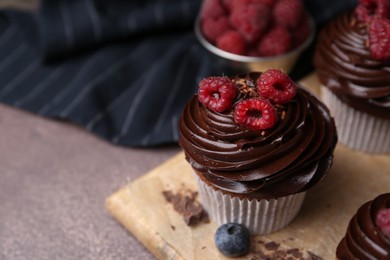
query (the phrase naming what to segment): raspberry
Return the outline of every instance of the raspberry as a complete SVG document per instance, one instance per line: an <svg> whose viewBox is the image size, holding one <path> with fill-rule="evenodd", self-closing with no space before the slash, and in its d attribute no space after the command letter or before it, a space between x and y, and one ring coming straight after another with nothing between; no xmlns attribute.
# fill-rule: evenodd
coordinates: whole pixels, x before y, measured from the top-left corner
<svg viewBox="0 0 390 260"><path fill-rule="evenodd" d="M368 29L369 47L371 55L374 59L381 60L390 60L390 20L386 19L373 19L370 24Z"/></svg>
<svg viewBox="0 0 390 260"><path fill-rule="evenodd" d="M230 79L226 77L209 77L202 80L199 85L198 100L211 110L218 112L223 112L231 108L233 101L238 95L238 90Z"/></svg>
<svg viewBox="0 0 390 260"><path fill-rule="evenodd" d="M380 18L384 18L385 19L390 18L390 1L388 0L377 0L377 5L376 16Z"/></svg>
<svg viewBox="0 0 390 260"><path fill-rule="evenodd" d="M232 11L232 10L240 5L251 4L255 3L259 3L264 4L270 7L272 7L275 3L278 0L224 0L223 2L228 9Z"/></svg>
<svg viewBox="0 0 390 260"><path fill-rule="evenodd" d="M246 44L245 40L240 33L239 33L235 31L228 31L221 36L217 39L216 46L221 49L228 52L240 55L244 55L245 54Z"/></svg>
<svg viewBox="0 0 390 260"><path fill-rule="evenodd" d="M250 3L252 4L238 5L233 9L230 15L230 21L233 26L237 29L237 31L243 35L247 42L252 43L256 41L261 38L266 29L269 22L270 14L270 9L266 5L258 3Z"/></svg>
<svg viewBox="0 0 390 260"><path fill-rule="evenodd" d="M258 45L258 50L262 57L263 56L273 56L281 54L286 52L291 49L292 43L291 36L288 30L282 27L274 27L262 38Z"/></svg>
<svg viewBox="0 0 390 260"><path fill-rule="evenodd" d="M383 233L389 237L390 237L390 208L385 208L387 209L381 209L378 213L376 217L376 225L381 229Z"/></svg>
<svg viewBox="0 0 390 260"><path fill-rule="evenodd" d="M206 18L202 20L202 32L206 39L212 43L215 43L218 37L226 31L231 29L230 23L227 17L223 16L221 16L217 18Z"/></svg>
<svg viewBox="0 0 390 260"><path fill-rule="evenodd" d="M201 9L201 17L202 19L209 18L215 18L226 15L226 10L220 0L204 0Z"/></svg>
<svg viewBox="0 0 390 260"><path fill-rule="evenodd" d="M285 28L290 29L295 29L300 23L302 17L304 13L304 7L301 1L299 0L281 0L276 3L274 8L273 11L273 18L276 24Z"/></svg>
<svg viewBox="0 0 390 260"><path fill-rule="evenodd" d="M241 101L236 104L234 110L234 119L236 122L238 124L248 128L254 131L259 131L267 129L273 127L277 121L277 112L275 108L268 100L260 98L249 98Z"/></svg>
<svg viewBox="0 0 390 260"><path fill-rule="evenodd" d="M294 82L290 79L288 75L279 70L275 69L270 69L261 74L257 81L257 91L259 95L270 100L272 102L276 104L284 104L289 102L295 96L297 88Z"/></svg>
<svg viewBox="0 0 390 260"><path fill-rule="evenodd" d="M366 22L370 23L373 18L382 18L384 19L389 18L390 12L390 1L388 0L360 0L358 5L355 9L355 14L357 19L362 22Z"/></svg>

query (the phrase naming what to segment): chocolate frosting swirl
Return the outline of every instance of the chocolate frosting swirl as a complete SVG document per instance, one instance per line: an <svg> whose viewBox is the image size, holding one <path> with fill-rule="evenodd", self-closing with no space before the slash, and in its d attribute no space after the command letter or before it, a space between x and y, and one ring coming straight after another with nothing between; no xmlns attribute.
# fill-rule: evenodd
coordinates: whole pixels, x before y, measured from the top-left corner
<svg viewBox="0 0 390 260"><path fill-rule="evenodd" d="M235 123L233 115L233 110L222 113L211 111L198 101L197 94L186 105L179 123L180 137L180 144L185 152L186 158L200 177L203 180L217 188L233 194L243 194L247 197L266 198L273 198L292 194L306 190L319 181L325 174L331 166L333 152L337 139L334 122L329 113L328 109L316 98L305 90L298 88L296 96L288 104L281 106L276 106L279 114L279 120L273 128L259 133L240 126ZM253 73L243 77L254 84L260 73Z"/></svg>
<svg viewBox="0 0 390 260"><path fill-rule="evenodd" d="M353 259L390 259L390 237L386 236L375 223L375 220L379 210L386 208L390 208L390 193L380 195L371 201L367 202L359 208L357 212L350 221L345 237L342 239L337 248L336 253L337 258L341 260L348 259L348 260Z"/></svg>
<svg viewBox="0 0 390 260"><path fill-rule="evenodd" d="M326 86L344 102L358 110L366 112L382 118L390 119L390 60L384 61L376 60L371 57L369 49L367 47L368 37L366 25L358 22L355 18L352 10L337 17L324 27L319 36L316 49L314 56L314 62L320 81Z"/></svg>

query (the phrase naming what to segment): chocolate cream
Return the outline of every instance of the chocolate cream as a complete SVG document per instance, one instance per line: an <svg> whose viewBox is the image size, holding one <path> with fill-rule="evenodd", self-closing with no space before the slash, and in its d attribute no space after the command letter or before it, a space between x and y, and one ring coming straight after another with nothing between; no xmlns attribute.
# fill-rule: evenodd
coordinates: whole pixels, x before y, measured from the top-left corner
<svg viewBox="0 0 390 260"><path fill-rule="evenodd" d="M390 192L379 196L361 206L353 217L350 222L345 236L338 245L336 253L337 258L341 260L348 259L376 259L381 260L390 259L390 238L385 235L375 223L375 219L380 209L390 208Z"/></svg>
<svg viewBox="0 0 390 260"><path fill-rule="evenodd" d="M366 25L359 22L355 19L353 11L350 11L339 16L331 21L324 27L319 36L314 57L314 64L320 80L322 84L329 88L337 97L355 109L386 119L390 119L390 60L384 61L376 60L370 56L370 52L367 46L368 37Z"/></svg>
<svg viewBox="0 0 390 260"><path fill-rule="evenodd" d="M226 192L260 199L265 198L275 198L304 191L318 182L330 168L337 139L334 122L327 109L316 97L299 87L296 96L288 104L276 106L279 116L278 122L273 128L260 132L256 132L240 126L235 123L232 110L222 113L215 112L208 109L198 101L197 94L188 102L184 110L179 123L180 137L180 144L184 151L187 160L201 179L216 188ZM247 76L240 76L253 84L260 74L253 73Z"/></svg>

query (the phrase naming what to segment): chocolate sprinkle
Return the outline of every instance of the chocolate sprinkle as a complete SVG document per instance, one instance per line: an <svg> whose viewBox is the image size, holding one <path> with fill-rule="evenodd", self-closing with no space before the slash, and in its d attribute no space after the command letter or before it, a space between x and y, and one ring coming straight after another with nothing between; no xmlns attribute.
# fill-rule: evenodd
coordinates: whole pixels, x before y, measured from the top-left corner
<svg viewBox="0 0 390 260"><path fill-rule="evenodd" d="M196 200L198 193L187 189L188 190L182 190L174 194L172 191L163 191L163 194L167 202L171 203L175 211L182 215L185 222L188 226L193 226L197 225L201 223L209 223L209 218L207 213L204 209L202 205Z"/></svg>

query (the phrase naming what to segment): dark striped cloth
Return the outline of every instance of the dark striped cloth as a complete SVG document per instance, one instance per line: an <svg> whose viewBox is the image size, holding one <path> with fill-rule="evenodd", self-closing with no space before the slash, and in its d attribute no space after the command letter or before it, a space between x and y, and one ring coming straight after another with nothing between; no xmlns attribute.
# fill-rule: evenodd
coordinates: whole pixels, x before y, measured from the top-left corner
<svg viewBox="0 0 390 260"><path fill-rule="evenodd" d="M203 77L221 72L211 61L209 55L197 42L193 33L193 22L199 10L200 0L135 0L129 1L107 0L44 0L38 12L23 12L3 9L0 13L0 101L47 117L67 120L81 125L90 131L114 143L129 146L149 146L175 142L178 140L177 123L183 107L196 90L197 84ZM311 59L307 58L302 60L311 63Z"/></svg>

